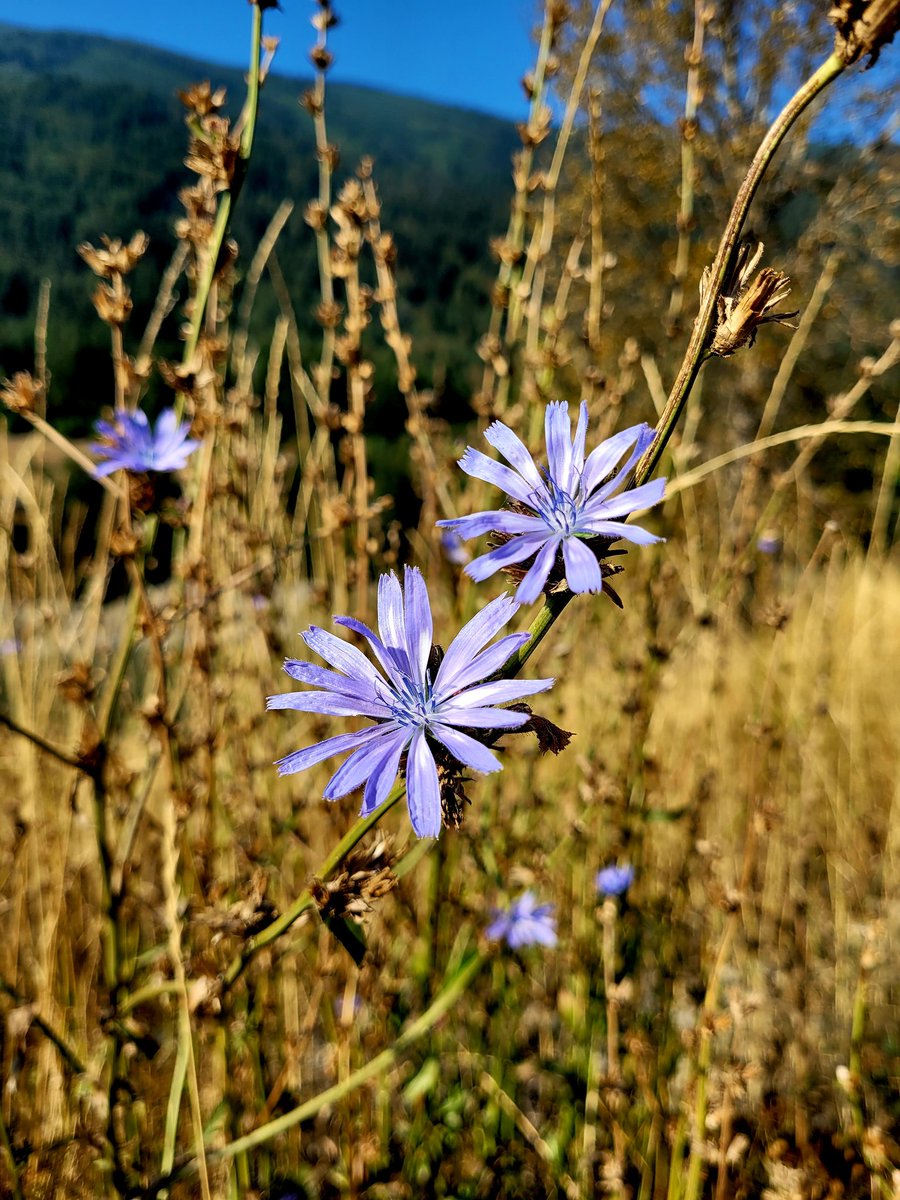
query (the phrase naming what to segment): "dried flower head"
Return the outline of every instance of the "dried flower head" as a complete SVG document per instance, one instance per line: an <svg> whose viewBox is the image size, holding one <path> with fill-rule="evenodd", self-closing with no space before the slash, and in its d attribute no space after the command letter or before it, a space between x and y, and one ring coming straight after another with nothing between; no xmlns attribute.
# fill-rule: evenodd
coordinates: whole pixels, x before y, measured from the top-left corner
<svg viewBox="0 0 900 1200"><path fill-rule="evenodd" d="M119 282L115 287L104 282L100 282L94 292L91 300L99 317L106 323L112 326L121 326L126 322L133 308L133 304L129 290Z"/></svg>
<svg viewBox="0 0 900 1200"><path fill-rule="evenodd" d="M835 50L847 65L857 61L864 53L870 56L867 66L871 67L877 61L881 48L890 43L900 27L900 0L837 0L830 9L829 20L836 26Z"/></svg>
<svg viewBox="0 0 900 1200"><path fill-rule="evenodd" d="M709 353L726 358L745 345L753 346L758 328L763 324L774 322L789 325L789 321L797 315L797 310L786 312L771 312L790 294L790 280L784 273L765 267L751 282L751 277L763 253L764 245L760 242L750 258L750 243L743 243L738 250L730 276L717 302L717 325ZM701 302L706 296L710 283L710 270L705 268L700 283Z"/></svg>
<svg viewBox="0 0 900 1200"><path fill-rule="evenodd" d="M105 235L100 236L104 247L99 249L86 242L79 245L76 250L93 272L104 280L128 274L145 254L149 244L149 237L142 231L137 231L126 245L119 239L111 239Z"/></svg>
<svg viewBox="0 0 900 1200"><path fill-rule="evenodd" d="M227 93L225 87L220 87L212 91L210 80L206 80L192 85L186 90L179 90L177 94L183 105L192 113L202 118L219 111L224 105Z"/></svg>
<svg viewBox="0 0 900 1200"><path fill-rule="evenodd" d="M487 644L513 617L518 607L504 595L486 606L456 636L442 659L433 649L431 609L424 580L417 568L405 568L403 587L393 573L380 576L378 595L379 635L351 617L336 617L334 621L366 639L382 671L354 647L315 625L302 635L307 645L336 669L327 670L309 662L287 659L283 668L293 678L322 690L270 696L266 707L340 716L367 717L376 723L360 731L339 735L286 756L277 763L281 775L293 774L346 751L352 752L326 785L324 798L335 801L365 785L361 813L366 816L384 802L404 759L409 814L416 835L437 837L441 827L441 790L436 754L446 752L467 768L487 774L502 769L492 750L470 733L519 728L528 722L528 714L497 706L549 688L554 680L489 680L528 635L511 633L489 648Z"/></svg>
<svg viewBox="0 0 900 1200"><path fill-rule="evenodd" d="M24 414L34 412L43 394L42 384L28 372L21 371L14 374L11 379L5 379L0 386L0 398L6 406L12 411L19 414Z"/></svg>

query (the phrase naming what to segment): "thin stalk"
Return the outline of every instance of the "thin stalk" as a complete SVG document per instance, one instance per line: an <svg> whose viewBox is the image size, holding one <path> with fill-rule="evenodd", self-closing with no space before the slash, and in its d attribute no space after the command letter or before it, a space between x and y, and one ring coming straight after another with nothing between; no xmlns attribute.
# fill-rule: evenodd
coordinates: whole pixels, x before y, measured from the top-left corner
<svg viewBox="0 0 900 1200"><path fill-rule="evenodd" d="M176 1068L170 1093L165 1134L164 1154L173 1156L181 1098L185 1077L188 1088L196 1158L203 1200L211 1200L207 1163L204 1150L202 1117L196 1063L194 1053L190 1006L187 990L182 951L182 924L179 914L179 892L177 878L178 857L176 820L174 808L174 796L170 794L166 800L163 813L162 876L165 915L168 926L168 949L175 982L179 988L178 1047Z"/></svg>
<svg viewBox="0 0 900 1200"><path fill-rule="evenodd" d="M688 272L694 211L696 172L694 146L698 130L697 114L703 93L700 78L706 25L713 11L705 0L695 0L693 42L687 53L688 66L682 127L681 154L682 175L679 214L677 218L678 242L673 273L673 283L667 317L667 327L673 334L678 330L684 303L685 284Z"/></svg>
<svg viewBox="0 0 900 1200"><path fill-rule="evenodd" d="M676 425L704 360L720 296L727 280L731 263L748 210L766 172L789 130L817 96L840 75L846 65L837 53L832 53L797 91L778 115L763 139L737 195L710 273L709 286L695 322L687 351L651 444L638 464L635 473L635 486L645 482L657 465Z"/></svg>
<svg viewBox="0 0 900 1200"><path fill-rule="evenodd" d="M613 0L600 0L596 8L591 27L582 47L550 166L544 180L544 200L541 220L532 240L522 277L523 289L530 295L537 266L544 262L550 251L555 231L556 193L564 160L591 60L601 33L605 16ZM520 303L511 303L505 338L507 345L512 345L517 338L522 309ZM540 315L540 296L531 307L536 322Z"/></svg>
<svg viewBox="0 0 900 1200"><path fill-rule="evenodd" d="M61 1035L45 1020L37 1014L32 1014L30 1020L32 1025L41 1031L56 1048L69 1069L76 1074L85 1074L87 1069ZM0 977L0 991L7 995L16 1005L24 1005L29 1003L28 999L4 978Z"/></svg>
<svg viewBox="0 0 900 1200"><path fill-rule="evenodd" d="M509 311L514 303L513 284L524 245L526 218L528 206L528 186L534 159L534 145L526 138L522 149L514 158L513 177L515 192L505 239L505 250L501 257L487 337L489 342L498 342L506 314L509 319ZM526 131L537 125L544 102L546 69L555 34L555 23L550 4L546 4L531 87L531 100ZM485 364L481 390L483 398L491 395L498 375L490 358ZM508 373L499 378L494 406L497 412L505 407L508 388Z"/></svg>
<svg viewBox="0 0 900 1200"><path fill-rule="evenodd" d="M56 747L34 732L21 726L6 713L0 710L0 722L13 732L25 738L46 754L54 758L64 765L92 776L94 771L79 760Z"/></svg>
<svg viewBox="0 0 900 1200"><path fill-rule="evenodd" d="M245 105L242 115L243 123L238 155L230 188L222 194L218 209L213 233L198 281L183 357L184 364L191 362L196 351L217 265L232 213L243 185L253 145L259 97L263 4L253 4L250 64ZM181 401L177 406L180 416Z"/></svg>
<svg viewBox="0 0 900 1200"><path fill-rule="evenodd" d="M314 226L322 303L326 307L334 307L334 278L331 266L331 248L327 219L331 206L332 177L334 158L328 139L325 112L326 73L324 67L317 67L314 87L312 112L315 136L319 186L317 203L321 217ZM333 323L329 322L324 325L318 371L314 373L320 408L324 411L329 401L334 358L335 330ZM327 46L327 23L323 22L318 34L317 49L324 54Z"/></svg>
<svg viewBox="0 0 900 1200"><path fill-rule="evenodd" d="M6 1160L10 1178L12 1182L12 1194L13 1200L24 1200L24 1195L21 1188L18 1168L11 1144L7 1127L3 1117L2 1106L0 1104L0 1147Z"/></svg>
<svg viewBox="0 0 900 1200"><path fill-rule="evenodd" d="M27 411L18 414L24 419L30 423L33 427L67 456L89 476L93 478L94 462L81 451L67 438L46 421L43 417L36 413ZM108 477L96 478L96 482L117 498L121 496L121 488Z"/></svg>
<svg viewBox="0 0 900 1200"><path fill-rule="evenodd" d="M714 965L708 981L701 1018L700 1043L696 1068L693 1131L687 1177L684 1193L685 1200L699 1200L705 1156L703 1142L708 1110L708 1094L709 1074L712 1058L713 1028L713 1015L717 997L721 973L728 959L741 917L739 907L729 913Z"/></svg>
<svg viewBox="0 0 900 1200"><path fill-rule="evenodd" d="M540 644L552 626L573 598L573 594L568 590L547 595L543 606L529 628L529 640L519 649L513 653L498 673L499 678L512 678L516 676Z"/></svg>
<svg viewBox="0 0 900 1200"><path fill-rule="evenodd" d="M898 407L894 428L895 432L891 436L884 462L876 506L873 518L869 555L886 553L889 545L888 538L888 526L897 480L900 475L900 407Z"/></svg>
<svg viewBox="0 0 900 1200"><path fill-rule="evenodd" d="M591 197L590 216L591 264L588 276L589 288L588 307L586 317L586 334L589 348L593 355L599 356L603 300L604 261L605 257L603 226L603 166L602 111L599 91L591 91L588 112L588 149L590 165L590 193Z"/></svg>
<svg viewBox="0 0 900 1200"><path fill-rule="evenodd" d="M847 1092L851 1110L854 1132L862 1138L865 1128L865 1120L862 1103L862 1048L865 1030L867 1007L867 991L868 969L863 961L859 970L853 1003L849 1061L848 1065L849 1075Z"/></svg>
<svg viewBox="0 0 900 1200"><path fill-rule="evenodd" d="M227 988L237 980L253 956L260 950L268 946L291 927L304 912L313 907L314 903L311 892L306 889L283 914L259 933L248 939L241 951L232 961L223 977L223 985ZM405 784L398 783L383 804L369 815L358 820L322 863L315 877L326 882L344 859L370 829L405 796Z"/></svg>
<svg viewBox="0 0 900 1200"><path fill-rule="evenodd" d="M783 431L732 449L687 472L666 485L666 498L694 487L710 475L733 463L778 446L808 439L824 440L826 436L834 434L872 434L894 438L900 435L900 420L893 422L836 419Z"/></svg>
<svg viewBox="0 0 900 1200"><path fill-rule="evenodd" d="M225 1146L207 1151L207 1160L211 1163L232 1159L268 1142L339 1101L366 1082L394 1066L402 1053L416 1040L431 1030L459 999L487 959L485 953L475 953L464 961L454 976L448 981L425 1011L407 1026L393 1044L340 1082L278 1117ZM192 1155L168 1174L153 1183L142 1193L148 1200L177 1180L196 1173L198 1160Z"/></svg>

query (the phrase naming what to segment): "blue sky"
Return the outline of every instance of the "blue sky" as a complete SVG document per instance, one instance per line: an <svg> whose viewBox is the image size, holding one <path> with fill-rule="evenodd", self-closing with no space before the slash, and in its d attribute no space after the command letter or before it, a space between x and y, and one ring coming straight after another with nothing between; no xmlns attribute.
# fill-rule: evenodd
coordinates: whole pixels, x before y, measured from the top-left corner
<svg viewBox="0 0 900 1200"><path fill-rule="evenodd" d="M542 7L538 0L333 0L342 23L329 36L336 62L330 75L334 81L362 83L473 108L516 119L525 118L525 98L519 81L536 55L529 36ZM226 65L246 65L250 19L247 0L37 0L26 6L20 0L0 0L0 20L46 29L72 29L141 41ZM309 75L307 54L316 37L308 20L318 7L310 0L282 0L282 10L265 13L266 32L282 38L274 69L285 75Z"/></svg>

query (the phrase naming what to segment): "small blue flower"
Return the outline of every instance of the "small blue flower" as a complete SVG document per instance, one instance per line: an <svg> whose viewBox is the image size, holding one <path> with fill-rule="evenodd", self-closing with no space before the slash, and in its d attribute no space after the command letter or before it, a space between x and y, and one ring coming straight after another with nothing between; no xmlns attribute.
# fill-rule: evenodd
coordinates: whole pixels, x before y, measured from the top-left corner
<svg viewBox="0 0 900 1200"><path fill-rule="evenodd" d="M442 550L447 561L456 566L463 566L469 562L472 557L471 553L465 546L461 537L452 530L448 529L442 533L440 538Z"/></svg>
<svg viewBox="0 0 900 1200"><path fill-rule="evenodd" d="M520 949L530 945L539 944L552 947L557 944L556 922L553 904L537 904L535 895L528 889L505 910L494 909L494 919L486 931L486 936L493 940L504 940L511 949Z"/></svg>
<svg viewBox="0 0 900 1200"><path fill-rule="evenodd" d="M621 896L626 892L633 882L635 877L635 869L630 865L626 864L622 866L611 865L600 870L596 877L596 886L599 893L605 896Z"/></svg>
<svg viewBox="0 0 900 1200"><path fill-rule="evenodd" d="M764 534L758 538L756 545L759 552L768 555L776 555L779 551L781 547L781 540L777 535L771 534Z"/></svg>
<svg viewBox="0 0 900 1200"><path fill-rule="evenodd" d="M350 616L333 619L368 641L381 672L355 647L314 625L301 636L335 671L300 660L285 660L284 669L292 678L323 690L269 696L266 707L332 715L370 718L375 724L362 730L339 735L286 756L277 763L281 776L298 772L345 751L352 751L325 788L324 798L335 801L365 785L361 815L371 814L387 797L404 757L409 815L416 835L438 837L441 825L440 781L432 747L436 742L463 766L485 773L501 770L501 762L483 743L464 730L499 730L516 728L528 722L528 714L495 707L550 688L554 680L488 680L529 637L526 633L508 635L490 647L488 643L512 618L519 607L505 595L488 604L457 634L436 670L432 668L432 616L425 582L418 568L405 568L403 587L393 573L381 575L378 592L378 635Z"/></svg>
<svg viewBox="0 0 900 1200"><path fill-rule="evenodd" d="M149 471L168 472L184 468L188 457L199 447L200 442L189 438L190 422L179 422L173 408L161 412L153 431L145 413L140 409L132 413L119 411L112 422L100 420L95 423L94 429L101 441L91 444L89 448L93 453L108 460L94 467L94 476L100 478L121 469L137 473Z"/></svg>
<svg viewBox="0 0 900 1200"><path fill-rule="evenodd" d="M557 401L546 406L545 433L548 467L540 469L518 436L499 420L488 427L484 437L511 465L506 467L469 446L459 464L465 473L503 489L514 503L515 510L489 511L437 522L467 539L493 531L507 536L509 541L472 561L465 569L470 578L480 582L504 567L533 560L515 594L518 603L532 603L538 598L561 551L568 587L575 593L602 591L601 563L583 539L601 536L645 545L663 540L637 526L625 524L621 518L659 502L663 497L665 479L658 479L632 489L623 488L629 473L649 445L654 434L648 425L634 426L602 442L585 460L588 407L583 401L573 437L567 404Z"/></svg>

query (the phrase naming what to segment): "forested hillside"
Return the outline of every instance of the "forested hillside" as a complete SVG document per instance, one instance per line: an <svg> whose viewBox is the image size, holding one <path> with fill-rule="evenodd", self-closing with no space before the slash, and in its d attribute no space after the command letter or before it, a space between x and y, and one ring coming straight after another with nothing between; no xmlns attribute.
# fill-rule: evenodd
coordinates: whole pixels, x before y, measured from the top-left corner
<svg viewBox="0 0 900 1200"><path fill-rule="evenodd" d="M94 282L75 251L82 240L97 243L101 234L127 238L139 227L151 236L151 250L133 278L136 329L140 328L174 245L173 222L179 210L178 191L186 184L184 111L176 92L203 78L227 87L234 112L245 93L242 73L135 44L70 33L44 33L1 25L0 42L0 373L30 367L37 294L42 277L52 282L48 352L55 400L65 399L64 423L75 432L93 418L109 392L108 338L90 303ZM428 384L436 374L450 409L468 392L477 360L472 349L484 324L493 272L488 241L505 223L515 129L507 122L482 114L337 83L328 92L329 139L341 150L336 182L351 174L363 155L372 155L384 207L383 223L397 238L402 321L415 338L421 377ZM289 198L297 205L277 246L301 326L315 334L315 246L302 212L318 186L312 123L298 101L309 81L271 76L264 89L253 165L233 227L245 267L279 202ZM260 330L271 327L273 301L263 292L257 316Z"/></svg>

